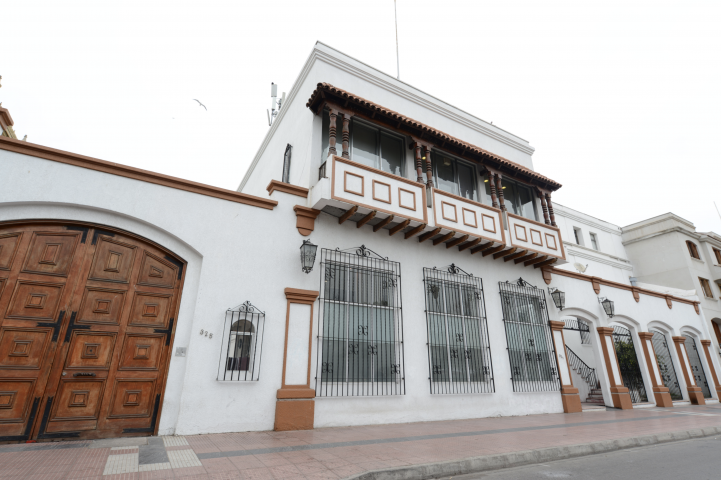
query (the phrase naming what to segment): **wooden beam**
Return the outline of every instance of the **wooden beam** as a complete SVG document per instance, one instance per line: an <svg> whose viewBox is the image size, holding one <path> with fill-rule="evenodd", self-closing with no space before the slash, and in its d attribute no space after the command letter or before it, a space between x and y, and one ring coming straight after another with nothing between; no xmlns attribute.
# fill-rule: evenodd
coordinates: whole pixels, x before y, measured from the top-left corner
<svg viewBox="0 0 721 480"><path fill-rule="evenodd" d="M407 219L397 225L393 227L389 230L389 236L392 236L407 227L411 220Z"/></svg>
<svg viewBox="0 0 721 480"><path fill-rule="evenodd" d="M467 249L476 245L482 241L482 239L481 238L477 238L460 246L459 247L459 252Z"/></svg>
<svg viewBox="0 0 721 480"><path fill-rule="evenodd" d="M510 255L514 253L517 249L517 247L513 247L513 248L503 251L494 254L492 258L496 259Z"/></svg>
<svg viewBox="0 0 721 480"><path fill-rule="evenodd" d="M419 243L421 243L438 234L441 230L441 228L437 228L433 230L425 233L424 233L418 237L419 241Z"/></svg>
<svg viewBox="0 0 721 480"><path fill-rule="evenodd" d="M446 248L450 248L455 246L466 241L468 239L469 235L464 235L464 236L454 239L447 243L446 244Z"/></svg>
<svg viewBox="0 0 721 480"><path fill-rule="evenodd" d="M452 231L448 233L439 238L434 240L433 243L434 246L444 242L450 239L455 235L455 231Z"/></svg>
<svg viewBox="0 0 721 480"><path fill-rule="evenodd" d="M484 257L500 251L507 247L503 244L498 246L497 247L491 248L482 252L482 256Z"/></svg>
<svg viewBox="0 0 721 480"><path fill-rule="evenodd" d="M358 211L358 206L353 206L348 210L339 218L338 223L342 224Z"/></svg>
<svg viewBox="0 0 721 480"><path fill-rule="evenodd" d="M488 243L478 246L472 249L471 250L471 254L475 254L476 253L481 252L489 248L493 245L493 242L488 242Z"/></svg>
<svg viewBox="0 0 721 480"><path fill-rule="evenodd" d="M422 231L427 225L425 224L420 224L405 234L405 239L408 239L414 236Z"/></svg>
<svg viewBox="0 0 721 480"><path fill-rule="evenodd" d="M376 216L377 212L375 209L368 214L357 222L357 228L361 227Z"/></svg>
<svg viewBox="0 0 721 480"><path fill-rule="evenodd" d="M376 232L381 229L388 224L394 219L394 215L389 215L389 216L382 220L377 224L373 227L373 231Z"/></svg>
<svg viewBox="0 0 721 480"><path fill-rule="evenodd" d="M536 257L539 254L535 253L530 253L529 255L523 256L519 258L514 260L514 263L517 264L524 262Z"/></svg>
<svg viewBox="0 0 721 480"><path fill-rule="evenodd" d="M504 257L504 262L508 262L509 261L523 256L527 254L529 252L526 250L522 250L518 252L517 252L512 255L511 255Z"/></svg>
<svg viewBox="0 0 721 480"><path fill-rule="evenodd" d="M551 258L551 259L538 263L534 264L534 268L541 268L545 266L549 266L556 262L559 259L555 258Z"/></svg>
<svg viewBox="0 0 721 480"><path fill-rule="evenodd" d="M542 262L548 258L546 255L542 255L525 262L524 261L524 266L526 267L534 264Z"/></svg>

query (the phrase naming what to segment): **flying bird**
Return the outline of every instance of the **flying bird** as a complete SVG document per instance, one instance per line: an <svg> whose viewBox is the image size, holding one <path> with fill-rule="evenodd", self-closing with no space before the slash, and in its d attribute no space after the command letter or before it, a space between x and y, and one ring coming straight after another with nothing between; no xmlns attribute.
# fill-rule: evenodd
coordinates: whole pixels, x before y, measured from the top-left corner
<svg viewBox="0 0 721 480"><path fill-rule="evenodd" d="M207 107L198 100L196 99L192 99L194 100L207 111Z"/></svg>

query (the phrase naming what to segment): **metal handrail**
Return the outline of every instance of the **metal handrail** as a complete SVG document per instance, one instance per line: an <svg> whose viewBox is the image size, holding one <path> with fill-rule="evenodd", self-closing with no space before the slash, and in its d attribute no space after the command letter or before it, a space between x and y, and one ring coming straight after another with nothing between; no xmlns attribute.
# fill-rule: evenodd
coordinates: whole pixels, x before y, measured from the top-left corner
<svg viewBox="0 0 721 480"><path fill-rule="evenodd" d="M566 345L565 347L570 364L588 384L592 388L601 388L597 378L596 373L594 368L590 367Z"/></svg>

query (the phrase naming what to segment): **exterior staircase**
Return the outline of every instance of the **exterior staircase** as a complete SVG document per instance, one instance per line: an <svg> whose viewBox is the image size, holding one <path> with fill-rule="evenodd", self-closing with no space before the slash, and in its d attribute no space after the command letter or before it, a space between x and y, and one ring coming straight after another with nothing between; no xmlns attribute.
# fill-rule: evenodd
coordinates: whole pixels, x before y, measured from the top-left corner
<svg viewBox="0 0 721 480"><path fill-rule="evenodd" d="M565 348L570 365L574 372L584 380L588 388L588 395L584 400L582 397L582 403L603 407L605 404L596 374L595 369L590 367L584 362L566 345Z"/></svg>
<svg viewBox="0 0 721 480"><path fill-rule="evenodd" d="M585 401L585 403L593 404L595 405L604 406L605 404L600 388L592 388L588 396Z"/></svg>

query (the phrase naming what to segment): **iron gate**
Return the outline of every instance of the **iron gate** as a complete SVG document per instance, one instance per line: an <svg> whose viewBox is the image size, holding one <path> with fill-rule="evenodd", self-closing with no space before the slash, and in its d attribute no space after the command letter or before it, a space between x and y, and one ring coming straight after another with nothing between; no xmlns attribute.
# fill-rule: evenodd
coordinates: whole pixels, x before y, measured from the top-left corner
<svg viewBox="0 0 721 480"><path fill-rule="evenodd" d="M564 329L567 330L579 331L582 344L590 344L590 332L589 327L586 322L579 319L575 317L563 319L565 324Z"/></svg>
<svg viewBox="0 0 721 480"><path fill-rule="evenodd" d="M694 337L686 336L685 344L691 369L693 373L696 385L702 389L704 398L711 398L711 394L705 373L701 361Z"/></svg>
<svg viewBox="0 0 721 480"><path fill-rule="evenodd" d="M453 264L445 270L439 270L435 268L424 268L429 364L429 379L432 394L484 393L494 392L493 372L487 326L482 279L474 277Z"/></svg>
<svg viewBox="0 0 721 480"><path fill-rule="evenodd" d="M616 354L619 364L620 372L624 386L628 388L632 403L639 403L648 401L647 395L632 337L630 332L627 328L616 325L613 332L613 338Z"/></svg>
<svg viewBox="0 0 721 480"><path fill-rule="evenodd" d="M665 334L657 331L652 331L653 334L652 341L663 383L669 390L672 400L683 400L683 398L677 378L666 339Z"/></svg>
<svg viewBox="0 0 721 480"><path fill-rule="evenodd" d="M516 283L499 282L500 292L508 349L514 392L551 391L560 391L560 384L553 341L551 334L544 291L519 278Z"/></svg>

